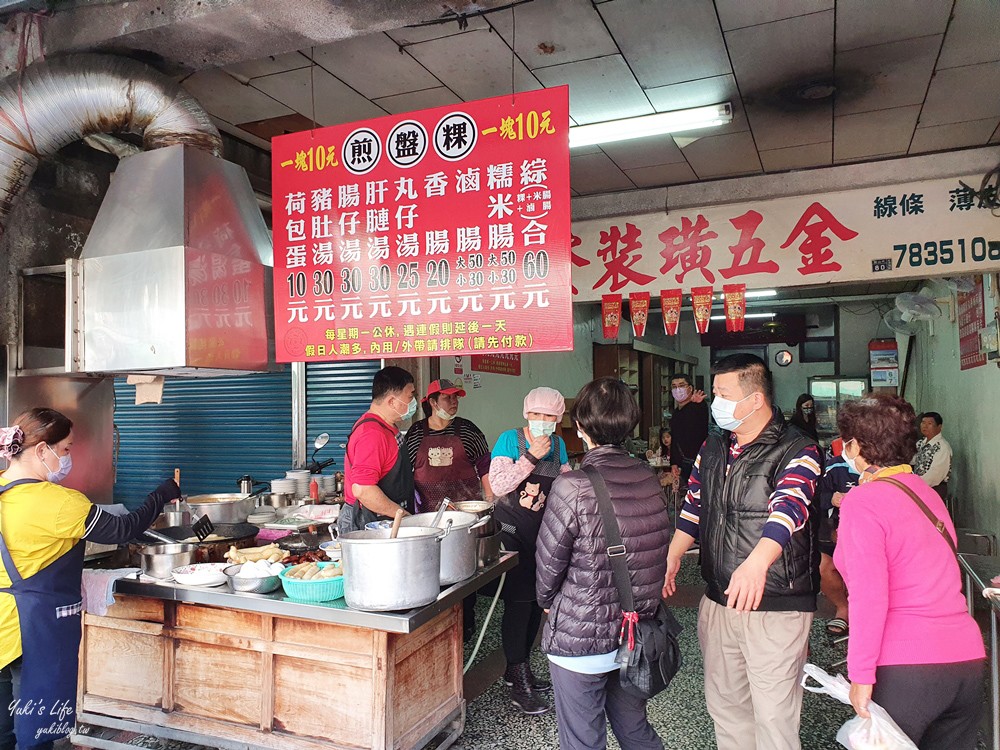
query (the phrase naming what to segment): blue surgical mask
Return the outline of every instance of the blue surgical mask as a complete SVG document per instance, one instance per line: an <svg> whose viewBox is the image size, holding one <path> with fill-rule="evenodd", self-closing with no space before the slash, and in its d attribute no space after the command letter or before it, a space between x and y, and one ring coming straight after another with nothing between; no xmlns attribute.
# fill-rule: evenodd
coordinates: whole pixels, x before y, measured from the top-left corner
<svg viewBox="0 0 1000 750"><path fill-rule="evenodd" d="M412 418L416 412L418 404L414 396L410 401L408 405L407 411L402 415L400 415L400 420L404 421L408 420Z"/></svg>
<svg viewBox="0 0 1000 750"><path fill-rule="evenodd" d="M555 422L544 420L529 420L528 422L529 430L532 436L537 437L550 436L555 433L556 426Z"/></svg>
<svg viewBox="0 0 1000 750"><path fill-rule="evenodd" d="M729 431L733 431L740 427L751 414L747 414L744 418L738 419L733 416L738 405L752 396L752 392L751 394L738 401L733 401L717 396L713 399L711 406L712 415L719 427L724 430Z"/></svg>
<svg viewBox="0 0 1000 750"><path fill-rule="evenodd" d="M46 446L51 453L57 458L60 468L56 471L47 471L47 481L54 483L59 483L65 479L69 474L72 468L72 458L70 454L59 456L50 446Z"/></svg>

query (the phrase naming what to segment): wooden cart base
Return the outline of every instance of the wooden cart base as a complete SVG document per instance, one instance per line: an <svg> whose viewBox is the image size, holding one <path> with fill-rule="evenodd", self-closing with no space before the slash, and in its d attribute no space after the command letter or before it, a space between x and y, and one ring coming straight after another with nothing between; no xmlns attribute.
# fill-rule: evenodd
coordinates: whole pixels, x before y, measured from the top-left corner
<svg viewBox="0 0 1000 750"><path fill-rule="evenodd" d="M85 614L75 745L106 748L124 747L113 735L124 732L235 750L419 750L434 741L439 749L451 746L464 729L461 605L451 607L412 634L403 634L174 601L119 595L105 618Z"/></svg>

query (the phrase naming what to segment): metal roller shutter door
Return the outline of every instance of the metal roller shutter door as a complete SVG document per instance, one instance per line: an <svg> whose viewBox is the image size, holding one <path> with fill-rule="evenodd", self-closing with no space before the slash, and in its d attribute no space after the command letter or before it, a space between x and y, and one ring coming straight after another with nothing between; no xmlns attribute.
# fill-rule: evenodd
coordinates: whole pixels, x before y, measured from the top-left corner
<svg viewBox="0 0 1000 750"><path fill-rule="evenodd" d="M182 490L187 494L238 492L237 479L245 473L263 481L282 476L292 465L292 389L290 368L282 372L200 379L168 378L164 383L163 404L135 406L135 389L120 378L115 379L115 422L121 435L114 494L116 501L134 507L176 467L181 469Z"/></svg>
<svg viewBox="0 0 1000 750"><path fill-rule="evenodd" d="M321 363L309 363L306 368L306 430L307 460L311 455L313 442L317 434L327 431L331 437L330 444L316 457L320 460L334 457L337 463L325 472L343 471L344 451L340 446L346 443L347 437L354 423L370 407L372 378L383 367L380 360L369 361Z"/></svg>

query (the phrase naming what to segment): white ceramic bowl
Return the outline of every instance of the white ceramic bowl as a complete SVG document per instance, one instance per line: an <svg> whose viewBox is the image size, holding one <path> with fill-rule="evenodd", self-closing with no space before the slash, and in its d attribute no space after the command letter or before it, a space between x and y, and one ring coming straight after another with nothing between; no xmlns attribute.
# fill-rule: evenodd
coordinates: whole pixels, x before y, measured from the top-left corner
<svg viewBox="0 0 1000 750"><path fill-rule="evenodd" d="M199 563L179 567L172 569L172 575L175 582L182 585L201 586L218 586L226 583L226 577L223 571L230 563Z"/></svg>

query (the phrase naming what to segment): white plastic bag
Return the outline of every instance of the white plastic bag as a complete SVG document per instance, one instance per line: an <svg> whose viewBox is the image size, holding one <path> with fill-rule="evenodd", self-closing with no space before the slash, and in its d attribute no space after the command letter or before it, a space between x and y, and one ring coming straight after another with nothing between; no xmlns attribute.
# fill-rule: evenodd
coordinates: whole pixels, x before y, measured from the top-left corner
<svg viewBox="0 0 1000 750"><path fill-rule="evenodd" d="M838 732L836 739L841 745L849 750L918 750L916 745L909 738L896 724L888 713L880 705L870 702L868 707L870 718L866 719L856 716L845 723ZM841 675L832 676L819 667L806 663L802 680L803 688L814 693L830 695L844 704L850 705L850 683ZM817 688L806 683L810 677L820 684Z"/></svg>

